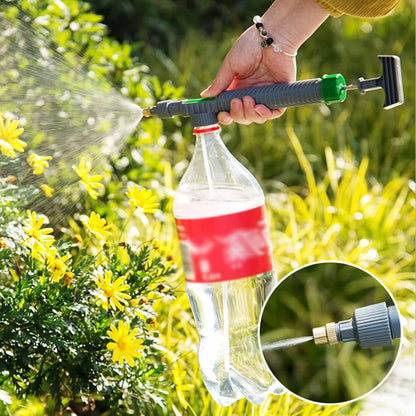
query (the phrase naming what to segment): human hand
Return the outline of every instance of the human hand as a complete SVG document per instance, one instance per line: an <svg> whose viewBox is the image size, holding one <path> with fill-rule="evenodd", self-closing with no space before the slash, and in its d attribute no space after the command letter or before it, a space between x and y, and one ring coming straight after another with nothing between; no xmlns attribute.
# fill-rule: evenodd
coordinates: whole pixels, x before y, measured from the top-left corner
<svg viewBox="0 0 416 416"><path fill-rule="evenodd" d="M272 46L261 48L260 44L262 39L255 26L252 26L243 33L230 50L224 60L213 83L201 93L202 98L214 97L226 90L291 82L296 79L296 61L294 57L281 52L275 52ZM313 0L276 0L263 15L264 28L280 47L289 54L295 53L300 46L309 38L328 16L327 12ZM243 97L243 100L233 99L230 106L230 113L220 112L217 119L223 124L229 124L234 120L240 124L263 123L267 120L280 117L286 109L269 110L265 105L256 104L251 97Z"/></svg>
<svg viewBox="0 0 416 416"><path fill-rule="evenodd" d="M296 58L274 51L272 47L261 48L260 44L261 40L256 28L252 26L244 32L229 51L222 64L213 83L201 93L202 98L214 97L226 90L290 82L296 80ZM222 112L218 113L218 121L223 124L229 124L234 120L241 124L249 124L253 122L261 124L268 120L280 117L286 109L271 110L265 106L254 102L253 98L246 96L241 100L236 98L231 101L230 108L230 113Z"/></svg>

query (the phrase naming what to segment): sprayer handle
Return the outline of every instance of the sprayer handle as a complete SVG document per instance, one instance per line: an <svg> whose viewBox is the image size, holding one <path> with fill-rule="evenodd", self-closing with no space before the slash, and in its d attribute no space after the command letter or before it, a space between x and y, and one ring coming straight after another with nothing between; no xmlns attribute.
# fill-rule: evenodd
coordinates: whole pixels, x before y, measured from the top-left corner
<svg viewBox="0 0 416 416"><path fill-rule="evenodd" d="M344 101L346 97L346 82L344 77L340 74L334 74L330 75L325 75L321 78L297 81L283 84L276 84L258 87L251 87L226 91L220 94L215 99L201 100L190 100L191 108L189 114L193 121L195 127L212 124L217 122L217 114L221 111L230 111L230 104L232 99L236 98L241 99L245 96L249 96L253 98L256 104L262 104L266 106L271 110L281 108L305 105L323 102L327 104ZM198 108L194 107L197 103Z"/></svg>
<svg viewBox="0 0 416 416"><path fill-rule="evenodd" d="M237 98L241 99L245 96L251 96L254 100L256 104L262 104L266 106L271 110L281 108L305 105L323 102L327 104L344 101L346 97L346 82L344 77L340 74L334 74L330 75L325 75L321 78L299 81L283 84L276 84L265 86L231 90L226 91L214 98L202 99L195 99L180 101L162 101L150 109L151 114L163 118L169 118L176 115L185 116L190 116L195 127L203 126L213 124L217 122L217 114L222 111L230 112L230 103L233 98Z"/></svg>
<svg viewBox="0 0 416 416"><path fill-rule="evenodd" d="M324 102L327 104L344 101L346 94L346 83L344 77L340 74L334 74L318 78L293 82L284 84L276 84L260 87L252 87L241 89L225 91L217 97L218 105L217 107L218 111L229 111L230 103L233 98L237 98L241 99L245 96L251 96L257 104L262 104L266 106L270 109L275 109Z"/></svg>

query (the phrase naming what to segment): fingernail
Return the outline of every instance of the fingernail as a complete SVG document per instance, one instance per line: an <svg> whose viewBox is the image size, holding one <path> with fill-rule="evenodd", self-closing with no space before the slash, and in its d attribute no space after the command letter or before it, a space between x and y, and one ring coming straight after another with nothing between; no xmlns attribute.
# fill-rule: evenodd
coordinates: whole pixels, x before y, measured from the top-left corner
<svg viewBox="0 0 416 416"><path fill-rule="evenodd" d="M201 97L206 97L210 96L209 91L211 87L210 85L209 87L202 91L200 94Z"/></svg>

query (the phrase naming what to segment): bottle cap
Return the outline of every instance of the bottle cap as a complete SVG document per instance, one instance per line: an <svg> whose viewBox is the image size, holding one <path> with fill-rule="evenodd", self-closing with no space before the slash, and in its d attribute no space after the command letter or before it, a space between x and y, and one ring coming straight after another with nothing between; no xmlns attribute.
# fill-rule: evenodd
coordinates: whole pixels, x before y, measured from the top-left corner
<svg viewBox="0 0 416 416"><path fill-rule="evenodd" d="M209 125L207 126L195 127L193 130L193 134L197 134L208 133L212 132L219 131L221 130L220 126L217 124L213 125Z"/></svg>

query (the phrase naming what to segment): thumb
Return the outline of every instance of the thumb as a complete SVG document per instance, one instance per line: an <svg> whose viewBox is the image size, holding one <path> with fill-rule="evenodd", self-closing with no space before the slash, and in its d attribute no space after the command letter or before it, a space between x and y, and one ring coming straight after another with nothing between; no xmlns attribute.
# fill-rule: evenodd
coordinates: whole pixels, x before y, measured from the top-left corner
<svg viewBox="0 0 416 416"><path fill-rule="evenodd" d="M235 75L229 68L225 61L216 75L216 77L210 86L200 93L201 97L205 98L214 97L218 95L229 87L234 78Z"/></svg>

